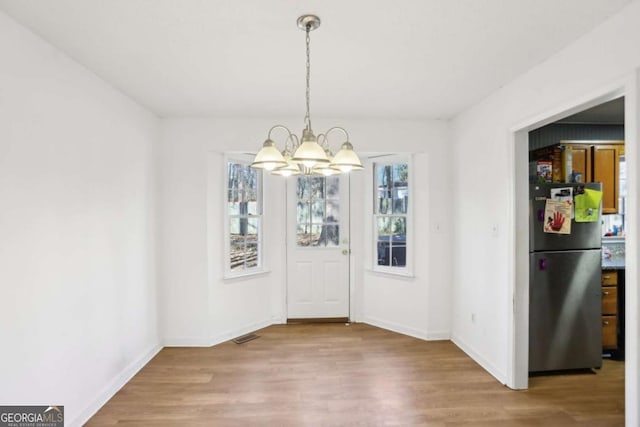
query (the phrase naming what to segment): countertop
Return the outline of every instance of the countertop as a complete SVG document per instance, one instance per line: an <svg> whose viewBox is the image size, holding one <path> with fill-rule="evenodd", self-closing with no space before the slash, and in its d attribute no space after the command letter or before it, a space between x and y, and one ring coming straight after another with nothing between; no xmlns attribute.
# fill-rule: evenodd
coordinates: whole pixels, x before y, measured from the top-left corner
<svg viewBox="0 0 640 427"><path fill-rule="evenodd" d="M603 237L602 242L602 269L617 270L625 269L625 242L624 237Z"/></svg>
<svg viewBox="0 0 640 427"><path fill-rule="evenodd" d="M624 259L620 260L621 259L603 259L601 264L603 270L618 270L625 269L625 263Z"/></svg>

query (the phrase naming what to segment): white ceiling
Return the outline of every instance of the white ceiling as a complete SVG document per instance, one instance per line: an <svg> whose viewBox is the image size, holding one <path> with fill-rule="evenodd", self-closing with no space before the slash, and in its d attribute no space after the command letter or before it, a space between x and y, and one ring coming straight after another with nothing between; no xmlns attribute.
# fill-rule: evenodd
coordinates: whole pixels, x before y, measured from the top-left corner
<svg viewBox="0 0 640 427"><path fill-rule="evenodd" d="M632 0L324 0L63 0L0 0L1 9L147 108L162 116L304 116L304 33L295 26L298 15L315 12L322 20L322 26L311 34L312 73L311 80L311 116L337 117L450 118L582 36Z"/></svg>

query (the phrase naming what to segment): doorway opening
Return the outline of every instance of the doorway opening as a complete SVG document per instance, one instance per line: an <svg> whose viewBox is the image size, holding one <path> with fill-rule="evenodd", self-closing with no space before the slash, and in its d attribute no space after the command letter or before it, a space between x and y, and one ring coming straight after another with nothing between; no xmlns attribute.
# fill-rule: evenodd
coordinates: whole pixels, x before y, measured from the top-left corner
<svg viewBox="0 0 640 427"><path fill-rule="evenodd" d="M529 239L530 260L529 271L529 372L538 375L578 369L595 370L603 376L624 370L624 305L626 173L625 162L624 97L619 97L528 132L529 168L529 202L530 206ZM623 366L614 367L611 361L604 363L603 359L615 360Z"/></svg>
<svg viewBox="0 0 640 427"><path fill-rule="evenodd" d="M532 120L529 124L514 128L513 162L514 166L512 184L514 215L514 231L512 243L514 256L513 269L514 285L513 300L514 304L511 341L512 353L509 386L515 389L528 389L529 367L529 216L529 202L528 198L529 178L529 148L530 132L543 127L570 117L577 113L622 97L629 88L622 85L615 89L600 95L549 114L548 118ZM635 132L625 131L627 143L635 144ZM629 227L634 227L635 216L627 217L627 223ZM632 105L636 98L632 98L631 102L627 99L626 106ZM628 108L626 112L628 118L630 113ZM625 371L629 372L628 363ZM631 238L635 246L635 238ZM627 165L630 159L626 157ZM631 90L635 87L631 84ZM624 313L628 317L630 313ZM633 327L635 333L637 328Z"/></svg>

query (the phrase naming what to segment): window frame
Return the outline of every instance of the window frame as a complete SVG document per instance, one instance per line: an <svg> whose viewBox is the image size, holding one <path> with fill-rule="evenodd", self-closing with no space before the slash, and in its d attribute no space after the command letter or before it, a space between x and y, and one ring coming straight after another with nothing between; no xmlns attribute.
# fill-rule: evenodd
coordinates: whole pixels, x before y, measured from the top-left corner
<svg viewBox="0 0 640 427"><path fill-rule="evenodd" d="M372 215L371 270L375 272L395 275L413 277L413 239L414 234L413 215L413 207L415 203L414 195L413 162L413 156L406 154L394 154L396 155L378 156L371 161L372 205ZM387 214L379 214L379 204L377 180L378 170L380 167L391 166L396 164L407 164L408 171L407 176L407 190L408 204L406 213L402 214L395 213ZM382 265L378 265L378 217L393 217L402 215L405 219L405 266Z"/></svg>
<svg viewBox="0 0 640 427"><path fill-rule="evenodd" d="M261 170L255 170L257 177L257 203L256 214L244 214L232 215L229 211L228 200L230 187L229 186L229 168L230 164L239 164L250 168L251 159L240 154L233 155L225 155L223 159L223 183L224 189L222 197L224 214L224 239L224 279L230 279L239 278L262 274L266 272L264 264L264 244L263 240L264 236L264 178ZM257 219L258 224L257 237L257 255L256 266L237 270L231 270L231 230L230 223L233 218L238 218Z"/></svg>

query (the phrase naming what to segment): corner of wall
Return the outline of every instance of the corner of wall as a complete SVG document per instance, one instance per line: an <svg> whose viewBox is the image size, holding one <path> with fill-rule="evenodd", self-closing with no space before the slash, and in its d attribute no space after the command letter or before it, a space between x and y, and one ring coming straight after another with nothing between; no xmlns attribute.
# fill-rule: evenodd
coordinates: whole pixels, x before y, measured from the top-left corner
<svg viewBox="0 0 640 427"><path fill-rule="evenodd" d="M89 403L75 418L68 422L68 426L79 426L83 425L94 415L128 382L147 364L160 352L163 346L157 345L152 347L139 358L130 364L125 368L108 383Z"/></svg>

